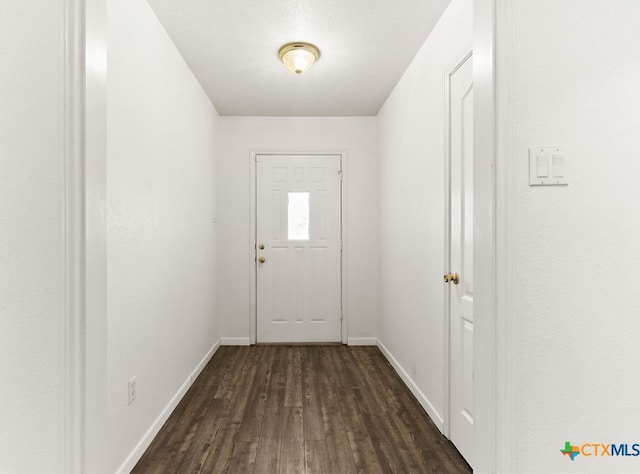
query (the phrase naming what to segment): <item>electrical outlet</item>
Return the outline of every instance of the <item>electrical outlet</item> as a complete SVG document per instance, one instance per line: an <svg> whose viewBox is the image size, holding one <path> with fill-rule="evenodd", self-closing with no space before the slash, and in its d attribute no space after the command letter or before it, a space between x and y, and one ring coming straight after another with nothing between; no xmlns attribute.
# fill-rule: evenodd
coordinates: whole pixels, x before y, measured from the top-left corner
<svg viewBox="0 0 640 474"><path fill-rule="evenodd" d="M128 403L129 405L133 403L135 401L136 397L136 376L134 376L129 380L128 385Z"/></svg>

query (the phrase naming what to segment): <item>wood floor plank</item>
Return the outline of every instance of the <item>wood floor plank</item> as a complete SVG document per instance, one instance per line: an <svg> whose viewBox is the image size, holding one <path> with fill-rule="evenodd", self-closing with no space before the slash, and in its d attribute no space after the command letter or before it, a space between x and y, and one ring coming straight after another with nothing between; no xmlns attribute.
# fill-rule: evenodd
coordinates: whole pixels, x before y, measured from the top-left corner
<svg viewBox="0 0 640 474"><path fill-rule="evenodd" d="M225 370L223 378L220 382L217 390L215 393L214 398L230 398L232 395L232 387L236 385L242 374L241 369L245 364L246 359L251 351L249 347L240 346L234 351L229 351L232 347L226 346L220 348L220 350L227 349L230 354L230 357L224 359Z"/></svg>
<svg viewBox="0 0 640 474"><path fill-rule="evenodd" d="M294 406L285 406L284 411L283 430L280 453L281 461L279 472L283 474L300 473L305 471L305 454L303 424L303 411L302 407Z"/></svg>
<svg viewBox="0 0 640 474"><path fill-rule="evenodd" d="M348 434L342 417L333 385L328 383L321 383L318 386L325 429L327 448L331 470L328 472L351 473L355 473L357 470L350 446Z"/></svg>
<svg viewBox="0 0 640 474"><path fill-rule="evenodd" d="M257 439L252 441L240 441L236 442L234 448L227 471L229 473L237 474L244 473L250 473L254 472L254 468L257 452L258 443Z"/></svg>
<svg viewBox="0 0 640 474"><path fill-rule="evenodd" d="M275 347L271 346L265 346L256 351L259 355L257 368L253 386L249 396L240 428L237 437L238 441L254 442L257 446L264 417L267 397L267 393L272 373L272 368L274 361Z"/></svg>
<svg viewBox="0 0 640 474"><path fill-rule="evenodd" d="M470 473L470 468L453 446L439 431L380 351L374 347L320 346L271 346L221 347L180 403L134 469L135 473L296 473L444 473Z"/></svg>
<svg viewBox="0 0 640 474"><path fill-rule="evenodd" d="M361 388L355 388L354 393L362 414L363 424L368 434L383 472L388 473L398 473L408 471L400 454L400 448L394 441L390 424L386 422L387 416L378 414L371 408L373 404L371 399L363 395Z"/></svg>
<svg viewBox="0 0 640 474"><path fill-rule="evenodd" d="M229 426L219 428L211 444L211 447L200 472L205 473L226 473L229 466L234 449L234 440L236 432L236 427Z"/></svg>
<svg viewBox="0 0 640 474"><path fill-rule="evenodd" d="M363 414L358 401L359 394L358 388L364 386L360 375L351 366L354 361L349 350L341 350L336 359L337 368L341 374L341 379L343 383L338 386L341 390L338 394L340 411L346 428L351 450L358 472L373 473L384 472L381 465L364 421Z"/></svg>
<svg viewBox="0 0 640 474"><path fill-rule="evenodd" d="M239 430L244 418L245 414L251 395L254 391L254 387L258 364L264 348L256 346L255 350L251 350L246 358L239 374L232 382L227 389L228 395L233 402L229 404L226 420L227 425L233 425Z"/></svg>
<svg viewBox="0 0 640 474"><path fill-rule="evenodd" d="M287 347L287 369L285 395L285 407L302 407L302 347L298 346Z"/></svg>
<svg viewBox="0 0 640 474"><path fill-rule="evenodd" d="M178 472L200 472L207 458L210 454L212 443L221 425L223 419L224 407L228 400L221 399L212 399L204 416L198 421L197 428L191 439L192 440L177 460L179 463L175 471Z"/></svg>
<svg viewBox="0 0 640 474"><path fill-rule="evenodd" d="M207 473L212 472L226 472L231 462L237 440L237 436L240 429L248 401L251 394L259 360L262 350L252 350L245 348L241 353L246 352L239 363L234 364L234 369L237 373L227 380L223 397L228 399L222 420L215 436L212 441L208 456L202 466L201 472Z"/></svg>
<svg viewBox="0 0 640 474"><path fill-rule="evenodd" d="M318 366L317 355L320 351L309 348L304 353L304 375L302 381L304 417L304 440L324 440L326 437L323 416L319 398L318 383L319 378L318 375L320 370Z"/></svg>
<svg viewBox="0 0 640 474"><path fill-rule="evenodd" d="M280 454L283 427L286 369L286 350L282 347L274 347L274 358L270 380L267 389L263 422L261 428L254 470L254 474L266 474L280 472Z"/></svg>
<svg viewBox="0 0 640 474"><path fill-rule="evenodd" d="M323 440L305 440L305 470L306 474L326 474L330 472L330 466L328 450L326 440L322 439Z"/></svg>
<svg viewBox="0 0 640 474"><path fill-rule="evenodd" d="M268 474L280 472L280 464L281 438L280 436L276 438L266 437L261 438L258 445L258 449L256 455L256 459L253 472L256 474ZM282 426L280 422L278 426Z"/></svg>
<svg viewBox="0 0 640 474"><path fill-rule="evenodd" d="M318 383L337 383L337 379L335 377L335 372L331 363L330 352L335 352L335 347L322 347L316 351L317 355L316 364Z"/></svg>

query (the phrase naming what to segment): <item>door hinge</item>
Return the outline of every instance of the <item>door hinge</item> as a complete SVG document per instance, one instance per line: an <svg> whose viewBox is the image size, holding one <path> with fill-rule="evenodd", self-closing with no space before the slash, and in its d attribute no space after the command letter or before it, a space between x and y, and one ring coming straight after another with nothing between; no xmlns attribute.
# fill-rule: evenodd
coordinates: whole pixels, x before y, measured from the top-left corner
<svg viewBox="0 0 640 474"><path fill-rule="evenodd" d="M343 247L344 249L343 244L343 243L341 240L340 245L340 252L343 252Z"/></svg>
<svg viewBox="0 0 640 474"><path fill-rule="evenodd" d="M343 309L341 306L340 311L340 320L343 321L344 317Z"/></svg>
<svg viewBox="0 0 640 474"><path fill-rule="evenodd" d="M337 173L340 180L341 181L343 181L343 172L344 171L340 170L339 169Z"/></svg>

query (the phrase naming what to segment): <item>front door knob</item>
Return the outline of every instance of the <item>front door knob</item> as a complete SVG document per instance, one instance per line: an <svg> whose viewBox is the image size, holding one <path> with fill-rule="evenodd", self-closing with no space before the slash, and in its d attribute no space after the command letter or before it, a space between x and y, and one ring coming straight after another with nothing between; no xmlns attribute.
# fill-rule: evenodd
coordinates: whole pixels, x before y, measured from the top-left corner
<svg viewBox="0 0 640 474"><path fill-rule="evenodd" d="M448 273L444 275L444 280L446 283L451 282L452 282L457 285L459 283L460 277L458 273L450 274L452 273Z"/></svg>
<svg viewBox="0 0 640 474"><path fill-rule="evenodd" d="M264 256L260 256L258 259L259 264L260 263L264 263L266 262L266 258Z"/></svg>

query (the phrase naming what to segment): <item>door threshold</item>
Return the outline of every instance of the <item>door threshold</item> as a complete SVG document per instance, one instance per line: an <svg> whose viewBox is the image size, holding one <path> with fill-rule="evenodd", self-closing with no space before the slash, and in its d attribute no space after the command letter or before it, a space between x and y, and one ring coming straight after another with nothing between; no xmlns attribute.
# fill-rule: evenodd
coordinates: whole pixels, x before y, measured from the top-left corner
<svg viewBox="0 0 640 474"><path fill-rule="evenodd" d="M258 342L254 345L259 346L334 346L343 345L342 342Z"/></svg>

